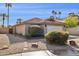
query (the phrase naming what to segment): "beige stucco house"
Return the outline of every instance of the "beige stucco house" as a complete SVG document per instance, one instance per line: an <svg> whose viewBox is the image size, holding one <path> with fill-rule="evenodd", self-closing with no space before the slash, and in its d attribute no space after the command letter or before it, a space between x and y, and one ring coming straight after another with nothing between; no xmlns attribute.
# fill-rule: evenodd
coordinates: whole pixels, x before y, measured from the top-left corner
<svg viewBox="0 0 79 59"><path fill-rule="evenodd" d="M50 21L46 19L46 20L38 18L31 18L33 19L29 19L28 21L25 21L20 24L19 24L12 26L13 32L14 33L24 35L28 35L29 33L28 34L29 27L34 26L40 26L42 29L43 27L44 33L45 34L50 31L61 30L63 30L63 27L64 23L60 21L56 20Z"/></svg>
<svg viewBox="0 0 79 59"><path fill-rule="evenodd" d="M50 20L45 20L45 21L47 32L52 31L62 31L63 30L64 22L58 20L48 21Z"/></svg>
<svg viewBox="0 0 79 59"><path fill-rule="evenodd" d="M25 29L26 25L27 24L22 24L24 23L20 24L17 24L11 27L9 31L12 30L11 33L16 34L25 35L26 27Z"/></svg>
<svg viewBox="0 0 79 59"><path fill-rule="evenodd" d="M33 18L31 19L30 19L21 23L22 24L17 24L12 26L8 29L9 28L5 27L4 28L0 26L0 33L5 33L12 32L14 34L18 34L25 35L23 36L30 34L28 33L29 27L34 26L41 26L39 27L43 28L44 32L45 35L46 33L52 31L56 31L56 30L60 31L64 29L64 22L63 22L59 20L54 20L50 21L47 19ZM68 30L70 34L72 34L79 35L79 23L78 26L74 28L71 28Z"/></svg>

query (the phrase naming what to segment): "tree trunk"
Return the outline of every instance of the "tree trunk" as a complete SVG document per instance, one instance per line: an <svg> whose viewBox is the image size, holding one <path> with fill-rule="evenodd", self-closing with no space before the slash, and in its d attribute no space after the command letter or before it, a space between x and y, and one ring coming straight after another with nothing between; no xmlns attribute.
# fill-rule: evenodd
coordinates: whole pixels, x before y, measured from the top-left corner
<svg viewBox="0 0 79 59"><path fill-rule="evenodd" d="M7 27L9 27L9 5L8 7L8 12L7 10L8 15L7 22Z"/></svg>
<svg viewBox="0 0 79 59"><path fill-rule="evenodd" d="M3 14L3 28L4 26L4 22L5 18Z"/></svg>

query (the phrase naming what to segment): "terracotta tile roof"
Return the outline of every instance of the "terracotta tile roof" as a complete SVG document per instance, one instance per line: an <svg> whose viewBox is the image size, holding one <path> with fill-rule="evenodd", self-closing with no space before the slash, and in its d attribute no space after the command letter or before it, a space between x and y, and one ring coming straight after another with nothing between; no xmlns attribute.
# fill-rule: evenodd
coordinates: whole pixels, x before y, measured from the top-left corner
<svg viewBox="0 0 79 59"><path fill-rule="evenodd" d="M47 20L46 19L44 23L46 24L53 25L64 25L64 22L57 20L51 21Z"/></svg>
<svg viewBox="0 0 79 59"><path fill-rule="evenodd" d="M35 24L41 24L43 21L43 19L37 18L34 18L30 19L27 21L22 22L24 23Z"/></svg>
<svg viewBox="0 0 79 59"><path fill-rule="evenodd" d="M16 26L24 24L43 24L56 25L64 25L64 22L63 22L59 20L50 21L46 19L36 18L37 17L30 19L21 23L22 24L13 25Z"/></svg>
<svg viewBox="0 0 79 59"><path fill-rule="evenodd" d="M24 23L35 24L44 24L57 25L64 25L64 22L63 22L59 20L50 21L45 19L35 18L33 18L29 20L24 22Z"/></svg>
<svg viewBox="0 0 79 59"><path fill-rule="evenodd" d="M36 17L25 21L20 24L17 24L13 25L13 27L25 24L42 24L40 23L44 20Z"/></svg>
<svg viewBox="0 0 79 59"><path fill-rule="evenodd" d="M25 23L20 23L22 24L16 24L10 27L20 26L18 25L23 25Z"/></svg>

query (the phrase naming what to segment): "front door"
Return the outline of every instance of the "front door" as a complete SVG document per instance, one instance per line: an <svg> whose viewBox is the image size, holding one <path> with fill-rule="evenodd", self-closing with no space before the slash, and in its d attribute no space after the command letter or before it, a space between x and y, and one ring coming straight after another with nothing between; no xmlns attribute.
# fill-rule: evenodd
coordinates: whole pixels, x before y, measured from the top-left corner
<svg viewBox="0 0 79 59"><path fill-rule="evenodd" d="M10 28L9 31L9 33L13 34L13 29Z"/></svg>

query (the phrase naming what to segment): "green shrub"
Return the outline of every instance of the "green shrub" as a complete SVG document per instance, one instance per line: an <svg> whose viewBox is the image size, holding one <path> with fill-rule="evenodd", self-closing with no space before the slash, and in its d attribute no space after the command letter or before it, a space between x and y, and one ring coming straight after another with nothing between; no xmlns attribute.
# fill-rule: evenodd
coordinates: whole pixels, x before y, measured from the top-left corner
<svg viewBox="0 0 79 59"><path fill-rule="evenodd" d="M46 41L50 43L58 44L63 45L67 43L68 37L69 36L68 32L60 31L54 31L47 33L45 36Z"/></svg>
<svg viewBox="0 0 79 59"><path fill-rule="evenodd" d="M38 27L30 27L29 30L29 34L33 37L39 36L43 36L43 32L44 32L42 28Z"/></svg>

